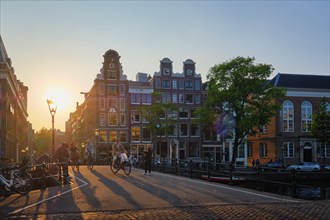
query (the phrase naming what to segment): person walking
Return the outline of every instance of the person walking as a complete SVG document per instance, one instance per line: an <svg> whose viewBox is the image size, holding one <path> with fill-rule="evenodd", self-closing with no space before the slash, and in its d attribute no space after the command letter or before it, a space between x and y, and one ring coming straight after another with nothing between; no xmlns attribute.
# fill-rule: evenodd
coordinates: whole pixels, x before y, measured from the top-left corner
<svg viewBox="0 0 330 220"><path fill-rule="evenodd" d="M150 175L151 171L151 162L152 152L151 145L149 144L147 144L147 146L144 152L145 154L145 173L143 174L147 175L149 173Z"/></svg>
<svg viewBox="0 0 330 220"><path fill-rule="evenodd" d="M57 178L62 179L62 175L64 178L68 177L68 163L67 165L69 158L69 146L67 143L63 142L61 146L61 147L58 148L55 153L55 159L56 159L58 163L58 167L59 171L58 170L59 177Z"/></svg>

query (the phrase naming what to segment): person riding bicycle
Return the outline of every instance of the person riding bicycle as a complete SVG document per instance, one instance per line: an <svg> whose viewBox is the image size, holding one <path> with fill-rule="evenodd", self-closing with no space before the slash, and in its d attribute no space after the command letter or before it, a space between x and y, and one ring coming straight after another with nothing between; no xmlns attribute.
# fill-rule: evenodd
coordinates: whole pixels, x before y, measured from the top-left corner
<svg viewBox="0 0 330 220"><path fill-rule="evenodd" d="M75 143L71 143L69 150L70 151L69 155L70 153L70 161L75 164L77 164L79 161L80 156L79 155L79 149L73 144ZM74 167L73 168L74 170Z"/></svg>
<svg viewBox="0 0 330 220"><path fill-rule="evenodd" d="M87 145L85 149L85 159L86 157L89 161L89 158L93 159L95 154L95 150L93 145L92 145L88 140Z"/></svg>
<svg viewBox="0 0 330 220"><path fill-rule="evenodd" d="M125 156L128 157L126 156L127 152L123 146L120 142L119 138L117 138L116 137L115 142L112 146L112 153L113 159L112 166L114 166L116 161L119 159L122 161L120 161L121 163L125 160ZM125 155L124 155L123 153L125 153ZM120 159L119 157L120 155Z"/></svg>

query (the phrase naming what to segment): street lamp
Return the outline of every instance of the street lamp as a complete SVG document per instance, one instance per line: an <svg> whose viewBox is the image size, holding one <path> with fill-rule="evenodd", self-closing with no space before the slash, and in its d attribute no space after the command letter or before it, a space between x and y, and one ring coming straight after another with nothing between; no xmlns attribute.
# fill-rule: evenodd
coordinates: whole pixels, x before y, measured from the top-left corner
<svg viewBox="0 0 330 220"><path fill-rule="evenodd" d="M52 98L48 99L47 98L47 102L49 109L50 113L52 117L52 163L54 159L55 138L54 121L54 117L57 109L57 105L56 104Z"/></svg>
<svg viewBox="0 0 330 220"><path fill-rule="evenodd" d="M100 133L99 129L95 129L96 144L95 148L95 152L97 152L98 145L99 141L99 137Z"/></svg>

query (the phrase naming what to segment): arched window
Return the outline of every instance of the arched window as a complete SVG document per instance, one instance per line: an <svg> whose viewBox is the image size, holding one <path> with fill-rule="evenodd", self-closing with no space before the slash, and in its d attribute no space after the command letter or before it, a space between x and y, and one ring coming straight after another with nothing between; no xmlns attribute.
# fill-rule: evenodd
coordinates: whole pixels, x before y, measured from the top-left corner
<svg viewBox="0 0 330 220"><path fill-rule="evenodd" d="M283 132L293 132L294 130L294 107L292 102L287 100L283 102L282 111L283 111L282 120L283 128Z"/></svg>
<svg viewBox="0 0 330 220"><path fill-rule="evenodd" d="M308 101L303 101L301 105L301 131L304 132L308 132L308 128L312 121L312 104Z"/></svg>

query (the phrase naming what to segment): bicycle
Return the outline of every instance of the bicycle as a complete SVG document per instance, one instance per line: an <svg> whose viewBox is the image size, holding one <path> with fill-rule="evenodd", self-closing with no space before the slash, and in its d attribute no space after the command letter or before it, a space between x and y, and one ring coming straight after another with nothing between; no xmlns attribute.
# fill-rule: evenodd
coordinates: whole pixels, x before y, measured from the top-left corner
<svg viewBox="0 0 330 220"><path fill-rule="evenodd" d="M79 159L72 159L71 158L70 163L73 171L76 167L78 172L79 172Z"/></svg>
<svg viewBox="0 0 330 220"><path fill-rule="evenodd" d="M94 164L94 160L91 153L87 153L87 167L89 170L93 170Z"/></svg>
<svg viewBox="0 0 330 220"><path fill-rule="evenodd" d="M114 167L112 164L113 164L113 158L111 158L109 163L111 171L115 174L121 169L122 169L127 176L131 173L131 164L129 160L124 160L122 163L121 160L119 156L114 163ZM126 157L127 159L127 156Z"/></svg>
<svg viewBox="0 0 330 220"><path fill-rule="evenodd" d="M25 195L31 191L32 187L32 176L28 173L20 170L18 165L13 165L15 166L6 166L6 167L3 171L3 174L0 174L0 180L2 184L0 188L4 188L9 194L10 195L12 189L16 191L18 193L22 195ZM4 171L7 171L9 178L8 180L5 176L4 177L5 173Z"/></svg>

